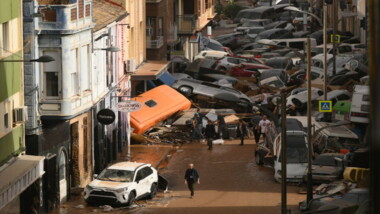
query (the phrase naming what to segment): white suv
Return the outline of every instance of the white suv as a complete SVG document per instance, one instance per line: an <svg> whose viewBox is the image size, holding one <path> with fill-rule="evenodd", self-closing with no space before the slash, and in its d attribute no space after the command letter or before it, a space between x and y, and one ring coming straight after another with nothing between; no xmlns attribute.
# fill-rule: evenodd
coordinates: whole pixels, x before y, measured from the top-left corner
<svg viewBox="0 0 380 214"><path fill-rule="evenodd" d="M91 183L87 185L84 191L84 199L89 203L125 204L130 205L136 200L145 197L154 198L157 192L158 184L158 175L157 170L153 168L150 164L131 162L119 162L103 170Z"/></svg>

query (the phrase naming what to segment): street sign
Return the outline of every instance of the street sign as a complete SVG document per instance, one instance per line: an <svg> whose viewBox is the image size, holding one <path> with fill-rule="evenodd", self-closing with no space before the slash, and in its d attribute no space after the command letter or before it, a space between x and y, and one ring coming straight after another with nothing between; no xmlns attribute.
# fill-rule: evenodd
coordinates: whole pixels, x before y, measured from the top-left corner
<svg viewBox="0 0 380 214"><path fill-rule="evenodd" d="M141 109L142 108L142 104L140 102L132 100L127 100L129 101L125 101L117 103L117 109L122 112L133 112Z"/></svg>
<svg viewBox="0 0 380 214"><path fill-rule="evenodd" d="M331 34L330 42L333 43L335 40L335 43L340 43L341 36L338 34Z"/></svg>
<svg viewBox="0 0 380 214"><path fill-rule="evenodd" d="M332 112L332 101L319 101L319 112Z"/></svg>
<svg viewBox="0 0 380 214"><path fill-rule="evenodd" d="M104 109L100 110L97 114L97 119L99 123L106 125L108 125L114 122L115 120L115 114L112 110L108 109Z"/></svg>

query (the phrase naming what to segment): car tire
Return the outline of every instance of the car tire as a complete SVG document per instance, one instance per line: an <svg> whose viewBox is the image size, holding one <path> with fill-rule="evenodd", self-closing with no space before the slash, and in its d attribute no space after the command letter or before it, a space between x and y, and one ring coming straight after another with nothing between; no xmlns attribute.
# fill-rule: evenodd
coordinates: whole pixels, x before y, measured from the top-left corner
<svg viewBox="0 0 380 214"><path fill-rule="evenodd" d="M158 189L157 184L153 183L151 186L150 193L148 197L148 199L152 199L156 196L157 192Z"/></svg>
<svg viewBox="0 0 380 214"><path fill-rule="evenodd" d="M255 152L255 160L256 164L260 166L263 165L263 161L259 152Z"/></svg>
<svg viewBox="0 0 380 214"><path fill-rule="evenodd" d="M178 87L180 88L178 89L180 93L182 93L184 96L189 97L191 95L192 91L193 90L189 87L185 86L180 86L182 87Z"/></svg>
<svg viewBox="0 0 380 214"><path fill-rule="evenodd" d="M134 192L130 192L129 197L128 195L128 200L127 205L130 206L135 202L135 197L136 197Z"/></svg>
<svg viewBox="0 0 380 214"><path fill-rule="evenodd" d="M298 108L300 108L304 105L303 104L300 100L296 99L293 99L292 101L294 105Z"/></svg>

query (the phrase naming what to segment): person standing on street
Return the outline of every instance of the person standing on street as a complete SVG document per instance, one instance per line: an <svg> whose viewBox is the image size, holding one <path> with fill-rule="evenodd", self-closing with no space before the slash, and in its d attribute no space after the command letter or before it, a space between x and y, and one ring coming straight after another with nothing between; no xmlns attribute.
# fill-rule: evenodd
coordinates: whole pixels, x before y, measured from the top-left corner
<svg viewBox="0 0 380 214"><path fill-rule="evenodd" d="M253 130L255 141L257 145L259 143L260 135L259 127L259 123L261 119L260 115L256 115L251 118L251 122Z"/></svg>
<svg viewBox="0 0 380 214"><path fill-rule="evenodd" d="M261 120L260 120L258 128L260 132L259 137L260 139L261 135L264 137L264 141L265 140L267 128L269 127L270 123L270 121L268 120L266 115L263 115Z"/></svg>
<svg viewBox="0 0 380 214"><path fill-rule="evenodd" d="M194 184L196 183L200 184L200 178L197 170L195 169L194 168L194 164L192 163L190 163L188 168L185 173L184 180L185 178L185 183L188 187L191 193L190 198L193 198L194 196Z"/></svg>
<svg viewBox="0 0 380 214"><path fill-rule="evenodd" d="M212 150L213 146L213 143L212 142L214 138L216 133L215 131L215 127L214 123L210 120L208 118L208 124L206 125L205 132L205 137L207 138L208 150Z"/></svg>
<svg viewBox="0 0 380 214"><path fill-rule="evenodd" d="M218 114L217 118L218 128L218 137L221 139L223 139L223 135L226 125L224 118L221 114Z"/></svg>
<svg viewBox="0 0 380 214"><path fill-rule="evenodd" d="M237 136L240 137L241 142L240 145L244 145L244 139L246 135L247 137L247 128L246 123L242 120L244 119L239 119L239 122L237 128Z"/></svg>

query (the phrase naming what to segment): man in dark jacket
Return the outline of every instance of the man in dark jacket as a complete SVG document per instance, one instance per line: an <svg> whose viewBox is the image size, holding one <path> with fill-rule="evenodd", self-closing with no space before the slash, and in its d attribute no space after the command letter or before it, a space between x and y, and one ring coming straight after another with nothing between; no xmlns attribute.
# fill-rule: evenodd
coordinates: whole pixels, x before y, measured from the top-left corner
<svg viewBox="0 0 380 214"><path fill-rule="evenodd" d="M244 145L244 139L246 135L247 137L247 128L246 123L242 120L244 119L239 119L239 122L237 128L237 136L240 137L241 142L240 145Z"/></svg>
<svg viewBox="0 0 380 214"><path fill-rule="evenodd" d="M208 150L212 150L213 144L212 142L214 138L216 133L215 130L215 126L212 121L208 119L208 124L206 125L205 132L205 137L207 138Z"/></svg>
<svg viewBox="0 0 380 214"><path fill-rule="evenodd" d="M184 178L185 179L185 183L188 187L191 193L190 199L194 197L194 184L196 183L200 184L200 180L199 175L196 169L194 169L194 166L191 162L189 165L189 168L186 170Z"/></svg>

